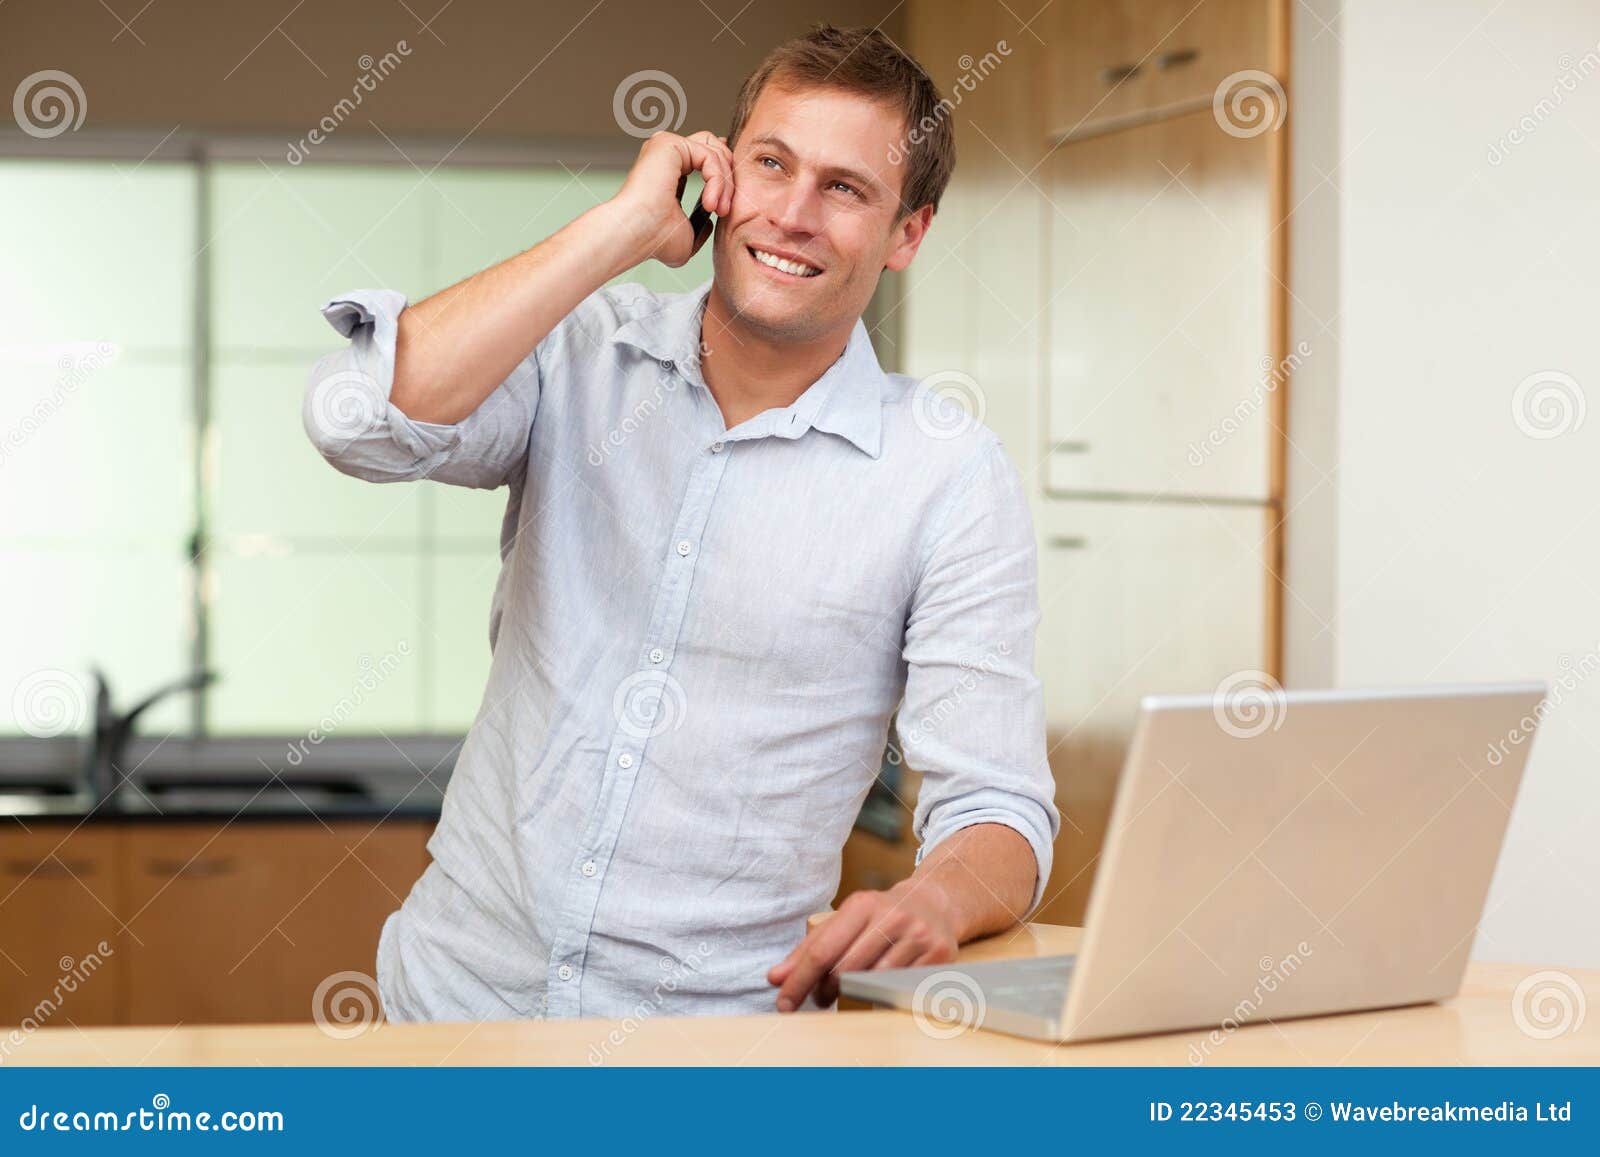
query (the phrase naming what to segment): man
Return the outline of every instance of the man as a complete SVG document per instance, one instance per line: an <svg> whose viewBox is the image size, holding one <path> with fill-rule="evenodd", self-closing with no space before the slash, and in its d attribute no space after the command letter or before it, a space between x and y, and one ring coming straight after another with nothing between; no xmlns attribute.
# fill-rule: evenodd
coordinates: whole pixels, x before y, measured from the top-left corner
<svg viewBox="0 0 1600 1157"><path fill-rule="evenodd" d="M1058 826L1032 654L1038 611L1031 517L1017 473L988 429L948 418L910 379L881 371L860 318L882 271L907 269L930 225L954 161L947 107L924 72L879 32L823 27L774 51L742 87L730 135L651 136L618 193L531 249L412 306L395 292L361 292L330 302L323 312L351 345L319 363L306 394L306 427L319 450L341 471L376 482L421 479L510 491L490 627L493 658L484 700L455 766L426 871L380 937L377 980L386 1014L394 1020L767 1011L831 1004L841 971L951 961L961 941L1011 925L1040 902ZM805 917L828 906L839 880L840 851L877 770L895 708L905 760L925 776L912 823L921 844L915 874L884 892L858 892L808 935ZM648 258L681 267L700 245L676 196L692 171L705 177L702 205L716 215L713 280L687 295L604 284Z"/></svg>

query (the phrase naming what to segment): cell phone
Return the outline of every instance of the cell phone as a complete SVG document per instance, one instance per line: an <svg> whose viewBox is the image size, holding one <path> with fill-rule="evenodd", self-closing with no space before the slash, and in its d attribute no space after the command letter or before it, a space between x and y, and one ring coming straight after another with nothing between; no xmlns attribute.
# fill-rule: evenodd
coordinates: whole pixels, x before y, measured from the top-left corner
<svg viewBox="0 0 1600 1157"><path fill-rule="evenodd" d="M713 214L700 202L700 195L703 191L703 185L700 193L696 193L693 209L685 208L694 235L694 246L697 250L713 227ZM681 202L688 179L686 174L680 181L677 194Z"/></svg>

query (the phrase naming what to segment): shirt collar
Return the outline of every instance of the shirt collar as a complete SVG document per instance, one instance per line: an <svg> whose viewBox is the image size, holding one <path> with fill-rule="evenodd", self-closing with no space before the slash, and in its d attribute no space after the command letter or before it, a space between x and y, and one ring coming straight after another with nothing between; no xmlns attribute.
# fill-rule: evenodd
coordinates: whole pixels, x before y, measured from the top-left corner
<svg viewBox="0 0 1600 1157"><path fill-rule="evenodd" d="M843 354L790 407L761 416L771 418L767 432L792 439L812 428L842 436L871 458L880 458L882 442L882 408L887 382L863 322L858 318ZM673 362L688 371L692 366L691 379L700 379L700 343L701 323L712 283L710 279L687 293L659 295L664 304L657 310L631 319L613 331L610 341L632 345L653 357Z"/></svg>

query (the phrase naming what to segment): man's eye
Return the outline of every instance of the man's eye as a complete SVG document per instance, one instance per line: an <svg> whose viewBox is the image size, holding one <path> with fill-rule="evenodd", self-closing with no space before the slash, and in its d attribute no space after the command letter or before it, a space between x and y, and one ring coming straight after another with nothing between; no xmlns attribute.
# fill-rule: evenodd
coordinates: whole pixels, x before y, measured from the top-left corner
<svg viewBox="0 0 1600 1157"><path fill-rule="evenodd" d="M832 187L837 189L841 189L853 196L859 196L859 192L854 187L842 182L835 182Z"/></svg>
<svg viewBox="0 0 1600 1157"><path fill-rule="evenodd" d="M768 156L763 156L758 159L758 163L765 166L770 162L775 167L778 163L775 158Z"/></svg>

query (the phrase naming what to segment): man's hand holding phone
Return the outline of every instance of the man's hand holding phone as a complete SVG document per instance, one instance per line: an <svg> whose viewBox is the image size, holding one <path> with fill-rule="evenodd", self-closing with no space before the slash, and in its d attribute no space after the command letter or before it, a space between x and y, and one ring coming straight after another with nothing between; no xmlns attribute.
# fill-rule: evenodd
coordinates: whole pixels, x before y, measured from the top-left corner
<svg viewBox="0 0 1600 1157"><path fill-rule="evenodd" d="M734 157L725 140L705 130L686 137L661 130L648 138L620 190L610 202L636 230L641 249L640 261L652 256L671 268L687 264L711 234L710 214L723 215L731 211L734 191ZM701 172L706 183L692 215L679 203L690 173Z"/></svg>

